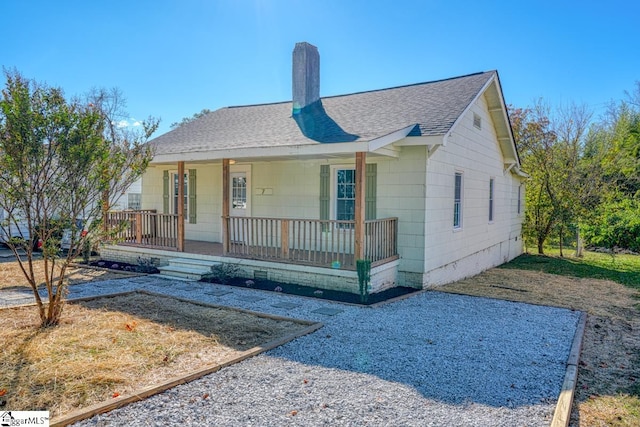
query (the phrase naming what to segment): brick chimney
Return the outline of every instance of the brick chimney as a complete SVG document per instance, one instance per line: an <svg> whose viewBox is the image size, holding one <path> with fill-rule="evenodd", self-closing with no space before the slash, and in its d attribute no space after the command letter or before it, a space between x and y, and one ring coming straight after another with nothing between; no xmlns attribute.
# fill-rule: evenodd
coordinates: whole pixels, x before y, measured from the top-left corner
<svg viewBox="0 0 640 427"><path fill-rule="evenodd" d="M295 45L293 52L292 92L293 94L293 114L296 115L305 107L319 100L319 65L320 61L318 51L316 47L306 42L300 42Z"/></svg>

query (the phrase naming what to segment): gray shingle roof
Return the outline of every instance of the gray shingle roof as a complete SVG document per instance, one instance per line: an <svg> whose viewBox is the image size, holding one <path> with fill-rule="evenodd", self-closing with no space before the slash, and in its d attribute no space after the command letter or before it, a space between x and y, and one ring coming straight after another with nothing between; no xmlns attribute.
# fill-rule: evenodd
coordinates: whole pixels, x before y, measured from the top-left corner
<svg viewBox="0 0 640 427"><path fill-rule="evenodd" d="M298 115L292 116L292 102L222 108L151 140L157 154L173 154L231 149L362 141L369 141L389 134L412 125L416 125L409 136L444 135L485 85L497 72L491 71L449 79L391 88L322 98L320 102L307 107Z"/></svg>

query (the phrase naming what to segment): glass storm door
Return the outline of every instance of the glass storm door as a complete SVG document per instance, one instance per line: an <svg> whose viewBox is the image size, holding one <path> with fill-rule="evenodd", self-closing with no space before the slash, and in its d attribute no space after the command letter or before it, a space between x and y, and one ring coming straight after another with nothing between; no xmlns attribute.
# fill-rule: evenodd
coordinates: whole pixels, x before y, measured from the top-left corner
<svg viewBox="0 0 640 427"><path fill-rule="evenodd" d="M246 172L234 172L230 174L230 190L229 195L230 217L246 217L247 207L247 181ZM244 242L248 236L247 224L246 224L245 220L240 219L238 220L232 220L230 233L231 235L231 240L237 242Z"/></svg>

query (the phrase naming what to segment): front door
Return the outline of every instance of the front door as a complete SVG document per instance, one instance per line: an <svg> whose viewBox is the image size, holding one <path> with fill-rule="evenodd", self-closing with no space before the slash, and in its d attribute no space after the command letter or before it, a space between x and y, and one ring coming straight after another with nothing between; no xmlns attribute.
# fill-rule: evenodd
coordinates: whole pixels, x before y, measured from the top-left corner
<svg viewBox="0 0 640 427"><path fill-rule="evenodd" d="M230 234L231 240L237 242L243 242L248 233L248 226L245 219L248 206L247 191L247 176L246 172L232 172L230 175L230 182L229 201L230 211L229 213L231 217L242 217L231 220Z"/></svg>

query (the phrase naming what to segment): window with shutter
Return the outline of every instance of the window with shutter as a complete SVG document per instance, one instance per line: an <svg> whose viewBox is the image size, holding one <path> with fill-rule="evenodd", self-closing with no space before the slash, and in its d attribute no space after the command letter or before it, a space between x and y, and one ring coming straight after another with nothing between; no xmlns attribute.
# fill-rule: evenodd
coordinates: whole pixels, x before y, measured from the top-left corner
<svg viewBox="0 0 640 427"><path fill-rule="evenodd" d="M183 198L185 218L188 223L195 224L197 221L196 169L190 169L184 175L184 200ZM178 210L178 175L176 171L163 171L163 213L168 214L177 214Z"/></svg>
<svg viewBox="0 0 640 427"><path fill-rule="evenodd" d="M334 179L335 187L332 195L331 174L331 169L330 165L321 165L320 178L320 220L334 219L341 220L354 220L355 198L355 170L352 168L334 168L335 172ZM377 164L366 164L365 187L365 219L376 219L377 215ZM335 210L331 212L332 204Z"/></svg>

